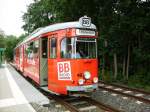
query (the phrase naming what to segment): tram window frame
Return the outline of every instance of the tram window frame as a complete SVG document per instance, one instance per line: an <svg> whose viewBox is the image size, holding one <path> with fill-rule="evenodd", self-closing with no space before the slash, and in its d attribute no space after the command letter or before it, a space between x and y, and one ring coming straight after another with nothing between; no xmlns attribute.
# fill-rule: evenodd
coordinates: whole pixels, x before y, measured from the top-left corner
<svg viewBox="0 0 150 112"><path fill-rule="evenodd" d="M25 44L25 57L29 59L32 59L36 57L37 58L39 54L39 40L36 40Z"/></svg>
<svg viewBox="0 0 150 112"><path fill-rule="evenodd" d="M47 56L48 52L48 45L47 44L48 38L43 38L41 42L42 42L41 45L42 45L41 50L41 57L44 58L48 58L48 54Z"/></svg>
<svg viewBox="0 0 150 112"><path fill-rule="evenodd" d="M49 39L49 49L51 49L49 50L49 57L50 59L56 59L57 58L57 38L56 37L53 37ZM54 43L52 43L52 40L55 40ZM55 48L55 49L52 49ZM54 47L54 46L56 46ZM53 48L52 48L53 47Z"/></svg>
<svg viewBox="0 0 150 112"><path fill-rule="evenodd" d="M70 50L74 55L76 51L76 48L75 49L75 51L71 51L73 50L73 46L74 47L76 46L74 46L71 44L67 44L70 45L71 47L72 48L68 48L68 46L66 46L65 50L66 48L65 52L66 50L66 53L63 53L62 48L62 44L64 39L74 39L75 42L75 37L77 36L73 37L75 36L71 37L65 37L61 39L60 44L60 58L65 59L77 59L75 58L71 58L71 56L67 56L68 53L69 55ZM65 44L67 45L66 43Z"/></svg>
<svg viewBox="0 0 150 112"><path fill-rule="evenodd" d="M84 59L96 59L97 57L97 51L98 53L97 48L97 38L76 38L76 51L78 51L77 48L78 50L77 45L78 44L83 42L85 45L85 42L88 46L88 50L89 50L91 51L88 51L88 56L84 57L86 56L81 56L83 60ZM96 48L95 49L93 52L93 49L91 49L92 45L90 48L89 46L93 44L93 43L96 43L92 46ZM85 40L87 39L92 39L90 40ZM86 54L85 52L84 55ZM92 44L90 44L91 42ZM83 39L83 40L82 41L82 39ZM81 47L81 46L80 45L80 47ZM82 50L81 49L81 51L82 51ZM84 51L84 50L83 49L83 51Z"/></svg>
<svg viewBox="0 0 150 112"><path fill-rule="evenodd" d="M29 51L29 47L30 43L29 42L25 44L25 58L28 58Z"/></svg>
<svg viewBox="0 0 150 112"><path fill-rule="evenodd" d="M29 59L33 59L33 55L34 55L33 51L34 45L33 41L28 44L28 49L29 51L27 56Z"/></svg>
<svg viewBox="0 0 150 112"><path fill-rule="evenodd" d="M27 58L29 59L33 59L33 52L34 46L34 42L33 41L26 44L27 46L26 45L26 50Z"/></svg>
<svg viewBox="0 0 150 112"><path fill-rule="evenodd" d="M94 58L92 57L85 57L81 56L81 55L78 50L77 49L77 45L76 45L77 43L78 42L80 41L76 39L78 39L82 39L82 38L79 37L81 36L73 36L71 37L65 37L61 39L60 44L60 58L65 59L96 59L97 57L97 38L92 38L90 39L95 39L94 43L95 41L95 48L96 48L95 50L96 52L95 53L95 57ZM62 43L64 39L71 39L74 38L75 40L74 41L75 43L76 44L71 45L73 44L69 44L73 47L70 49L74 51L72 51L73 55L75 55L75 57L66 57L66 55L68 52L68 50L66 50L66 54L65 52L63 56L63 54L62 50L63 52L62 47ZM80 54L78 57L77 53L79 53ZM84 37L83 39L85 39L87 38ZM93 42L89 41L86 41L88 42ZM88 37L87 40L88 39L89 39ZM74 47L73 45L75 45Z"/></svg>
<svg viewBox="0 0 150 112"><path fill-rule="evenodd" d="M40 46L39 48L39 40L35 40L33 43L33 50L34 58L38 58Z"/></svg>

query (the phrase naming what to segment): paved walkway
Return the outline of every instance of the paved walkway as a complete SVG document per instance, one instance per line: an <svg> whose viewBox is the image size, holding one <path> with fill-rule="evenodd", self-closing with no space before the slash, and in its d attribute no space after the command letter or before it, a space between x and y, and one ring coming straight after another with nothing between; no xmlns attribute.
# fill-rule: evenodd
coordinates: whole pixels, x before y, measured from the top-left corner
<svg viewBox="0 0 150 112"><path fill-rule="evenodd" d="M34 108L29 104L31 103L35 103L40 105L48 103L48 99L44 96L29 83L19 74L9 65L7 64L3 64L0 68L0 112L36 112Z"/></svg>

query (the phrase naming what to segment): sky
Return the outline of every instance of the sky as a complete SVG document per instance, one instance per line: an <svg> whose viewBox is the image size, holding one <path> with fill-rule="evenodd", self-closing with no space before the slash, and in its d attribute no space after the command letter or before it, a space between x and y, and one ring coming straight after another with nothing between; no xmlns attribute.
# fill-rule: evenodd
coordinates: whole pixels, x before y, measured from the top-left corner
<svg viewBox="0 0 150 112"><path fill-rule="evenodd" d="M0 0L0 29L3 30L6 35L12 35L19 36L24 33L23 29L20 27L22 27L24 23L23 24L22 16L24 12L27 12L27 7L31 2L32 4L33 0Z"/></svg>

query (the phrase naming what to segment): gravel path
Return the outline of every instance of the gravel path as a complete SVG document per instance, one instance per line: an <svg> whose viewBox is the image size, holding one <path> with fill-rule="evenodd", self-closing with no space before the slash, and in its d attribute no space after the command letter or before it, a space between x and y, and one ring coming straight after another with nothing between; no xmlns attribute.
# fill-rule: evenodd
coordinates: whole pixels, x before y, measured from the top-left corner
<svg viewBox="0 0 150 112"><path fill-rule="evenodd" d="M118 109L123 111L126 112L150 112L150 104L146 104L141 102L134 99L128 98L117 94L111 93L100 89L95 92L93 92L92 97L94 99L103 103L111 106Z"/></svg>

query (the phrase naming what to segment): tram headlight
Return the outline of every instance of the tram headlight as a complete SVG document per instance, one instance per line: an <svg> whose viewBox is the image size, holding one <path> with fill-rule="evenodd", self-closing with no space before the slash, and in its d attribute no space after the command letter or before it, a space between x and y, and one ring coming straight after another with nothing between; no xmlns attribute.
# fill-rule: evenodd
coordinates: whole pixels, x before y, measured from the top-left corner
<svg viewBox="0 0 150 112"><path fill-rule="evenodd" d="M79 85L83 85L84 81L83 79L79 79L78 81Z"/></svg>
<svg viewBox="0 0 150 112"><path fill-rule="evenodd" d="M98 77L94 77L93 80L94 83L97 83L98 81Z"/></svg>
<svg viewBox="0 0 150 112"><path fill-rule="evenodd" d="M91 75L91 73L87 71L85 71L84 74L84 78L86 79L90 79Z"/></svg>

